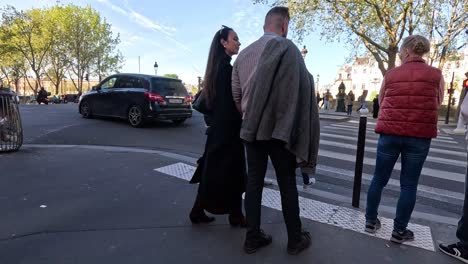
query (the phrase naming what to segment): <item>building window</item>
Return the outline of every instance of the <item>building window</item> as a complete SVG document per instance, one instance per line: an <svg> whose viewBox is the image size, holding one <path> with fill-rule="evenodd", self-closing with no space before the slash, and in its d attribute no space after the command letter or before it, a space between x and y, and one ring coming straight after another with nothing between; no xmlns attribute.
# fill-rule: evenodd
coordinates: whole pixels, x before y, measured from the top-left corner
<svg viewBox="0 0 468 264"><path fill-rule="evenodd" d="M362 90L365 90L365 84L362 84Z"/></svg>

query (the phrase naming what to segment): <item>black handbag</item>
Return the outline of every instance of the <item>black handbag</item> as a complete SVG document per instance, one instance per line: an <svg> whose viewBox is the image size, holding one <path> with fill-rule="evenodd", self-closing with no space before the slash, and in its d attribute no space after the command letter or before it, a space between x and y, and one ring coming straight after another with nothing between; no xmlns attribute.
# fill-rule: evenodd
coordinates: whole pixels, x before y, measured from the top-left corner
<svg viewBox="0 0 468 264"><path fill-rule="evenodd" d="M195 99L192 104L192 108L201 113L206 115L210 113L210 111L207 106L206 101L203 90L202 89L195 97Z"/></svg>

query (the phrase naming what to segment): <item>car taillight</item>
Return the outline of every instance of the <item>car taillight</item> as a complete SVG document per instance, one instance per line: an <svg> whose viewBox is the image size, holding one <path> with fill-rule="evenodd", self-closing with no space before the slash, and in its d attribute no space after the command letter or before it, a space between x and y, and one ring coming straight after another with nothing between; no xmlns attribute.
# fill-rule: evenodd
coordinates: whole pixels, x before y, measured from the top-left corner
<svg viewBox="0 0 468 264"><path fill-rule="evenodd" d="M165 99L161 95L153 93L147 92L144 93L144 94L146 98L147 98L152 102L162 103L166 103Z"/></svg>
<svg viewBox="0 0 468 264"><path fill-rule="evenodd" d="M193 98L192 100L192 96L186 96L185 101L187 104L192 102Z"/></svg>

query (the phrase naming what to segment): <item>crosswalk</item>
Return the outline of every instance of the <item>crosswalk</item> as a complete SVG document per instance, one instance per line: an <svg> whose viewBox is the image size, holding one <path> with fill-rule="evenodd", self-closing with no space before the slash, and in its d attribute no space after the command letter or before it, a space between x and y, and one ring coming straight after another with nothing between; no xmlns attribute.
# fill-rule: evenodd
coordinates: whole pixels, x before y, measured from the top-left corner
<svg viewBox="0 0 468 264"><path fill-rule="evenodd" d="M433 206L434 201L443 203L438 205L440 210L449 210L448 214L457 212L463 203L467 156L463 136L452 136L439 129L439 136L432 140L430 150L423 169L418 190L418 198L424 198L428 206ZM317 183L316 187L320 189L320 183L329 188L335 186L344 193L352 188L354 173L359 125L359 120L351 120L344 122L327 124L321 127L321 134L319 156L319 163L316 176ZM371 120L367 124L363 174L364 192L369 184L375 169L375 160L379 135L374 132L376 123ZM401 171L401 164L399 160L396 165L387 189L394 190L394 198L398 196L399 187L399 175Z"/></svg>
<svg viewBox="0 0 468 264"><path fill-rule="evenodd" d="M312 186L302 186L298 177L299 200L301 208L301 216L314 221L336 226L363 234L364 216L363 211L350 208L351 196L353 185L359 123L355 119L345 122L324 124L321 128L321 135L319 153L319 161L315 175L316 183ZM424 226L428 223L456 225L457 216L463 203L465 176L467 156L463 139L455 137L441 131L440 135L432 141L431 148L424 167L418 189L418 204L411 220L410 229L414 229L418 239L410 245L434 251L431 225ZM380 216L385 223L384 231L379 233L378 238L387 239L392 230L395 205L399 192L399 174L401 170L401 164L398 160L383 197L379 212L384 214ZM375 169L375 158L377 151L378 135L374 133L375 122L370 121L367 126L363 173L362 178L363 182L361 201L365 208L365 195ZM195 167L184 163L179 163L155 169L156 171L187 180L191 178ZM281 210L280 198L277 185L274 180L272 185L266 186L263 192L263 205L274 209ZM270 163L266 178L275 179L274 170Z"/></svg>

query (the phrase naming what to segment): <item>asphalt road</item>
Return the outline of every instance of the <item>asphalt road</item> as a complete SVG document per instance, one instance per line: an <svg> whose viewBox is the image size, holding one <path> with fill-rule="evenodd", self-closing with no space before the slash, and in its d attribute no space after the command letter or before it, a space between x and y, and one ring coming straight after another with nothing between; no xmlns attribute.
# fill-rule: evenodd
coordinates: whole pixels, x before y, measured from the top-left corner
<svg viewBox="0 0 468 264"><path fill-rule="evenodd" d="M194 116L181 125L176 125L170 122L157 122L150 124L144 128L131 128L125 120L104 118L84 119L78 114L77 104L70 103L59 105L21 105L21 112L24 126L25 144L84 145L111 146L131 147L167 151L197 158L202 154L206 136L204 135L205 127L201 113L194 112ZM316 189L350 198L352 194L352 180L349 176L354 176L355 164L358 117L348 122L321 119L321 139L319 163L324 169L318 171ZM439 189L446 190L450 193L439 199L433 198L430 192L418 198L417 210L427 213L457 218L462 204L461 199L451 199L454 193L460 198L463 191L463 185L459 182L445 179L436 175L429 175L421 178L421 184L433 193L438 193ZM433 141L432 147L444 153L429 153L436 159L443 159L435 163L427 161L425 165L425 169L436 170L433 174L450 172L459 177L464 177L466 157L456 156L458 167L443 161L452 159L451 152L463 155L465 142L462 136L450 136L451 142L444 137ZM366 150L365 157L369 162L364 164L363 173L371 177L374 170L375 152L369 150L375 148L377 136L371 129L376 120L369 118L368 123ZM398 196L398 185L385 192L389 199L383 199L383 203L390 206L395 204ZM364 181L362 190L363 199L368 186L368 181ZM271 165L267 177L274 178L274 171ZM392 177L398 180L399 171L395 171Z"/></svg>

